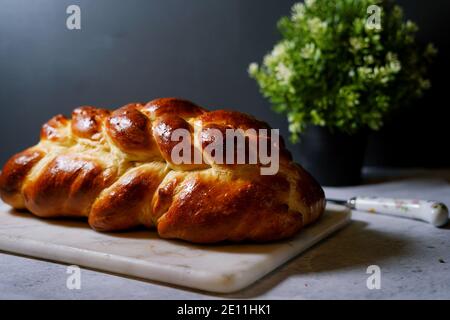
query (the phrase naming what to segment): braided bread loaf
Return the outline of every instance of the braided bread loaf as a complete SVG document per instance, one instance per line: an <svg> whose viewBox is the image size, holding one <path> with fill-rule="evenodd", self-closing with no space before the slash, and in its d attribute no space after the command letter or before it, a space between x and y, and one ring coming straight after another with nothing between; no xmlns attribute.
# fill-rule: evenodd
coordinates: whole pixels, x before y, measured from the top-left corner
<svg viewBox="0 0 450 320"><path fill-rule="evenodd" d="M210 112L188 101L172 98L153 100L146 104L129 104L113 112L88 106L75 109L70 120L61 115L56 116L42 126L40 143L12 157L5 165L0 176L0 193L2 200L17 209L27 209L37 216L46 218L61 217L87 217L91 227L100 231L114 231L130 229L138 226L155 227L162 238L177 238L199 243L211 243L225 240L234 241L250 240L255 241L267 241L290 237L304 226L318 219L324 209L325 203L323 189L304 169L294 163L282 140L280 146L279 172L275 175L261 175L259 170L260 164L220 164L209 161L207 157L199 164L175 164L170 157L175 143L170 138L175 129L183 128L193 132L193 127L224 129L268 129L268 125L242 113L222 110ZM192 148L202 150L213 139L205 130L193 138Z"/></svg>

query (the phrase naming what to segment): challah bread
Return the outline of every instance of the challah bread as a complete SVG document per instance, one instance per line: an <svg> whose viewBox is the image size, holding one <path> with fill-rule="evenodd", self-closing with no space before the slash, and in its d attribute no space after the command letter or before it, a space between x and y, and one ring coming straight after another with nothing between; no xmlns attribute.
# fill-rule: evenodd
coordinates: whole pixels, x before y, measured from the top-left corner
<svg viewBox="0 0 450 320"><path fill-rule="evenodd" d="M270 129L268 125L245 114L232 111L208 111L188 101L172 98L156 99L146 104L132 103L112 112L87 106L75 109L70 120L61 115L56 116L42 126L40 143L12 157L5 165L0 176L0 195L4 202L18 209L27 209L37 216L45 218L66 217L86 217L91 227L99 231L119 231L141 226L157 229L159 235L164 238L176 238L198 243L212 243L222 241L269 241L290 237L303 227L318 219L325 207L324 193L319 184L301 167L294 163L282 140L279 144L279 172L274 175L260 175L261 164L219 164L205 156L200 163L176 163L172 160L171 153L176 143L170 137L176 129L183 128L192 133L192 149L201 152L214 139L206 129ZM196 126L202 130L198 136L193 133Z"/></svg>

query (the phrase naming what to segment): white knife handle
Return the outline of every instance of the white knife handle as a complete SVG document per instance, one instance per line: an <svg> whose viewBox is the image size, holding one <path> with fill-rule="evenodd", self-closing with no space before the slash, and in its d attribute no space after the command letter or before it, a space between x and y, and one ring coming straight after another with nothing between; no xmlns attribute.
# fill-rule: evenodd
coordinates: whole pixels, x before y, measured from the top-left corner
<svg viewBox="0 0 450 320"><path fill-rule="evenodd" d="M433 201L406 199L398 199L375 197L356 197L349 200L349 206L357 210L389 215L412 219L424 221L429 223L437 227L443 226L447 223L449 214L448 210L445 204Z"/></svg>

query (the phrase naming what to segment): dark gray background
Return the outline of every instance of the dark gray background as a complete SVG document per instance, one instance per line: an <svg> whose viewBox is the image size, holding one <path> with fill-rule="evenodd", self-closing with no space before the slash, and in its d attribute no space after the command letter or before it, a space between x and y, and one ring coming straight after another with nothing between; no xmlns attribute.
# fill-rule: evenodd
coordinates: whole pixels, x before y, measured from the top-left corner
<svg viewBox="0 0 450 320"><path fill-rule="evenodd" d="M4 162L10 155L38 141L38 134L41 124L57 113L69 114L74 107L84 104L115 108L132 101L146 101L156 97L175 96L187 98L212 109L225 108L247 112L267 121L287 135L285 117L272 112L267 102L262 98L254 81L247 76L247 67L250 62L259 61L279 37L275 26L278 19L289 12L294 0L163 0L141 1L97 0L84 1L38 0L0 0L0 163ZM450 158L442 151L448 148L448 127L447 77L449 73L447 24L450 20L450 2L446 0L399 0L404 7L407 15L421 26L420 40L433 40L440 50L440 55L433 71L434 89L423 99L397 117L379 133L372 135L366 159L367 164L398 166L450 166ZM66 30L66 7L71 4L79 4L82 11L82 31ZM296 146L290 146L291 151L296 155Z"/></svg>

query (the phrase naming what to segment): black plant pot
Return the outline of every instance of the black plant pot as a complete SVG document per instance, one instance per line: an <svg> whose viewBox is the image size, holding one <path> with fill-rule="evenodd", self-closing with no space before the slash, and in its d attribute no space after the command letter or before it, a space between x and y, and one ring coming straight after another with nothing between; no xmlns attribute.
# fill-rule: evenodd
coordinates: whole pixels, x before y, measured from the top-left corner
<svg viewBox="0 0 450 320"><path fill-rule="evenodd" d="M299 144L300 152L299 160L301 165L308 171L318 180L320 184L327 186L341 186L356 185L361 182L361 171L363 164L367 141L368 131L362 130L355 134L351 135L337 131L331 132L328 128L315 126L309 126L301 136L301 140Z"/></svg>

